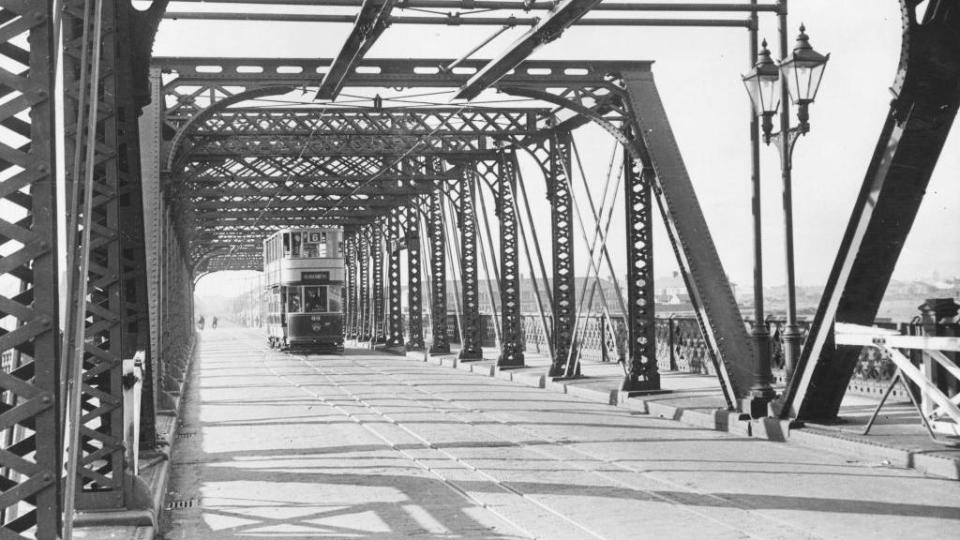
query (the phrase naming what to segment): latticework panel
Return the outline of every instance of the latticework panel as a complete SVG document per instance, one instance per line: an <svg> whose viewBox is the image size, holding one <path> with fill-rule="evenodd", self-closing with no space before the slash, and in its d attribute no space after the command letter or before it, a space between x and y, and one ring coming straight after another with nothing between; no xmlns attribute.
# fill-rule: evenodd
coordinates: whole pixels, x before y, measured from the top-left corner
<svg viewBox="0 0 960 540"><path fill-rule="evenodd" d="M624 389L654 390L660 387L657 361L655 355L654 287L653 279L652 214L651 186L653 169L645 168L625 152L624 165L626 200L627 252L628 268L627 272L628 322L628 356L626 360L627 374Z"/></svg>
<svg viewBox="0 0 960 540"><path fill-rule="evenodd" d="M384 267L383 263L384 247L382 229L378 223L371 227L371 233L372 287L373 339L375 343L382 343L386 342L385 325L385 310Z"/></svg>
<svg viewBox="0 0 960 540"><path fill-rule="evenodd" d="M460 353L460 359L482 359L480 315L479 311L479 284L477 244L477 228L474 204L475 180L474 174L465 174L460 183L459 198L460 259L461 277L463 342Z"/></svg>
<svg viewBox="0 0 960 540"><path fill-rule="evenodd" d="M0 141L0 327L0 358L4 359L0 377L0 433L2 437L0 489L0 537L52 539L58 537L60 449L58 409L58 320L56 234L56 198L54 182L53 114L51 64L55 54L52 47L50 4L30 1L1 0L0 7L3 71L1 123L8 132Z"/></svg>
<svg viewBox="0 0 960 540"><path fill-rule="evenodd" d="M422 304L423 285L421 260L420 223L420 211L414 203L407 208L406 233L406 244L408 267L408 340L405 347L410 350L422 350L424 346L424 336Z"/></svg>
<svg viewBox="0 0 960 540"><path fill-rule="evenodd" d="M503 367L524 366L524 345L522 339L522 328L519 275L519 239L517 207L515 199L516 181L516 173L512 165L512 155L504 151L497 162L478 162L478 171L484 176L489 177L497 189L497 212L500 223L500 261L501 289L501 329L502 335L501 352L496 365Z"/></svg>
<svg viewBox="0 0 960 540"><path fill-rule="evenodd" d="M395 213L388 222L390 239L387 243L388 247L388 329L386 345L394 347L403 346L404 342L401 301L402 297L401 270L400 243L394 240L400 236L400 222L399 218ZM402 210L397 208L397 212Z"/></svg>
<svg viewBox="0 0 960 540"><path fill-rule="evenodd" d="M436 192L430 195L428 217L428 238L430 245L429 263L431 271L431 299L432 343L430 353L446 353L450 351L449 338L444 316L447 312L446 299L446 281L445 242L442 193Z"/></svg>
<svg viewBox="0 0 960 540"><path fill-rule="evenodd" d="M127 313L123 304L122 255L120 237L120 169L118 156L121 142L120 120L122 92L117 72L127 67L118 65L118 2L103 2L101 45L98 79L96 138L91 142L76 121L79 113L84 114L89 97L83 98L83 66L84 26L93 22L93 15L83 12L88 2L72 0L65 3L64 20L64 116L66 123L66 155L74 156L77 140L85 141L80 150L90 155L88 145L93 144L93 197L90 216L81 216L91 222L87 276L79 277L86 280L86 299L71 298L71 302L86 302L82 393L80 410L77 508L121 508L124 502L123 400L122 396L123 322ZM68 185L85 181L78 170L66 167ZM68 231L67 236L71 246L80 246L80 231ZM77 203L83 200L84 190L80 188Z"/></svg>

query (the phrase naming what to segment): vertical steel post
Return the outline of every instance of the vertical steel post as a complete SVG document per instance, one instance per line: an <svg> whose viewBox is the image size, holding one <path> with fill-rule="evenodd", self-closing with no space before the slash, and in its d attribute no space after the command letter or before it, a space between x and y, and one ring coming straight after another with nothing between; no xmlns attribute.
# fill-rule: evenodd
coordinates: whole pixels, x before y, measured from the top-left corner
<svg viewBox="0 0 960 540"><path fill-rule="evenodd" d="M372 241L371 248L373 289L372 293L373 309L373 327L372 332L373 344L383 344L386 340L384 327L385 315L384 275L383 262L384 247L382 226L378 223L372 226Z"/></svg>
<svg viewBox="0 0 960 540"><path fill-rule="evenodd" d="M30 138L26 144L10 137L0 141L4 158L0 165L0 198L5 206L0 218L6 249L0 255L0 276L22 285L0 289L4 313L16 319L16 326L6 328L0 340L0 354L20 356L20 364L9 371L0 370L0 386L12 394L0 420L0 430L20 438L0 452L0 465L6 472L0 504L0 537L20 538L19 534L34 527L33 538L49 540L59 537L61 456L63 451L60 432L59 371L57 232L57 214L55 179L55 133L53 64L57 53L52 32L52 3L1 2L0 12L7 27L19 29L4 35L0 54L7 63L28 68L5 74L6 105L0 113L0 121Z"/></svg>
<svg viewBox="0 0 960 540"><path fill-rule="evenodd" d="M141 191L143 210L143 226L145 230L145 254L150 336L150 353L147 358L147 377L154 390L150 402L155 411L165 406L162 402L163 358L161 353L160 270L161 262L162 204L160 186L160 136L162 107L161 94L161 73L159 68L150 68L149 79L151 101L143 110L139 120L140 158L142 181Z"/></svg>
<svg viewBox="0 0 960 540"><path fill-rule="evenodd" d="M650 167L644 167L625 150L624 157L627 265L627 323L628 343L626 363L626 373L621 389L625 391L651 391L660 389L660 378L656 357L656 337L654 301L652 226L652 202L651 189L654 172Z"/></svg>
<svg viewBox="0 0 960 540"><path fill-rule="evenodd" d="M569 187L572 183L572 179L565 178L571 167L571 133L566 132L550 139L549 177L547 181L547 195L551 208L553 264L553 327L554 355L549 372L550 377L564 376L576 327L575 313L576 291L574 255L573 220L571 194Z"/></svg>
<svg viewBox="0 0 960 540"><path fill-rule="evenodd" d="M406 242L408 269L408 333L406 349L418 351L424 349L422 301L423 288L423 279L421 269L421 252L419 211L415 201L407 209L406 234Z"/></svg>
<svg viewBox="0 0 960 540"><path fill-rule="evenodd" d="M68 308L79 310L87 321L84 340L91 345L84 347L82 396L83 408L80 434L77 509L119 509L125 505L125 475L123 437L122 361L125 351L124 345L126 313L123 296L124 278L121 245L121 202L129 204L129 196L123 201L118 195L121 189L120 152L126 141L120 125L131 88L124 88L119 75L130 67L121 63L120 12L131 7L127 4L105 0L102 11L102 34L92 38L100 40L99 78L97 136L94 148L85 147L93 176L95 195L91 215L89 268L86 276L79 277L88 281L87 296ZM77 99L83 60L76 48L83 45L83 30L90 21L86 20L83 0L65 1L64 20L64 84L65 90L64 117L67 122L66 155L73 155L78 141L86 143L75 122L79 105ZM75 247L78 231L67 231L67 240ZM68 167L68 182L80 182Z"/></svg>
<svg viewBox="0 0 960 540"><path fill-rule="evenodd" d="M460 360L482 360L480 315L479 314L479 290L477 262L477 245L474 200L475 182L474 175L470 172L465 172L460 181L460 191L458 224L460 229L461 246L460 247L462 306L461 332L462 340L459 356Z"/></svg>
<svg viewBox="0 0 960 540"><path fill-rule="evenodd" d="M344 334L346 339L356 339L357 281L356 256L356 238L353 234L348 236L345 230L344 249L346 277L345 306L345 315Z"/></svg>
<svg viewBox="0 0 960 540"><path fill-rule="evenodd" d="M388 332L386 342L387 347L404 347L404 334L402 325L401 286L400 227L399 216L395 214L389 217L389 237L387 242L388 250L388 279L389 283L388 298Z"/></svg>
<svg viewBox="0 0 960 540"><path fill-rule="evenodd" d="M358 302L359 327L358 338L361 341L370 341L372 338L372 328L370 328L370 315L371 311L369 289L370 251L369 230L363 230L357 235L359 243L359 250L358 267L359 271Z"/></svg>
<svg viewBox="0 0 960 540"><path fill-rule="evenodd" d="M141 111L134 92L135 82L133 65L135 61L132 48L120 46L117 50L117 87L120 95L117 100L117 150L120 250L121 276L121 299L122 358L131 359L142 349L145 359L140 416L140 446L152 449L156 440L156 425L153 377L149 307L143 197L143 178L140 168L138 117ZM135 31L129 5L121 3L117 14L118 42L132 42L131 33Z"/></svg>
<svg viewBox="0 0 960 540"><path fill-rule="evenodd" d="M792 193L792 152L790 120L790 99L787 84L781 84L780 135L777 141L780 145L783 194L782 198L784 217L784 246L786 262L787 307L786 322L783 333L783 344L786 378L788 384L794 373L802 344L802 335L797 324L796 313L796 301ZM781 0L778 14L780 57L785 60L789 54L788 43L787 0Z"/></svg>
<svg viewBox="0 0 960 540"><path fill-rule="evenodd" d="M501 235L500 242L502 329L503 341L501 345L501 352L497 362L497 367L522 367L524 363L524 348L522 328L520 293L518 233L516 206L515 202L516 174L512 167L508 153L505 149L500 154L497 166L498 178L498 205Z"/></svg>
<svg viewBox="0 0 960 540"><path fill-rule="evenodd" d="M765 317L763 285L762 222L760 171L760 127L759 118L750 106L751 179L753 230L753 253L754 271L753 275L754 323L751 332L756 357L752 384L749 397L741 403L741 410L748 412L756 419L767 415L768 405L776 396L772 383L770 336ZM758 15L755 11L750 14L751 25L749 29L749 61L751 65L756 61L758 53ZM751 5L756 5L758 0L751 0Z"/></svg>
<svg viewBox="0 0 960 540"><path fill-rule="evenodd" d="M450 353L450 347L446 324L447 312L446 277L445 250L445 238L443 216L443 203L441 191L437 190L430 195L429 222L429 238L431 245L431 251L430 262L432 278L432 298L431 317L433 341L429 353L434 354Z"/></svg>

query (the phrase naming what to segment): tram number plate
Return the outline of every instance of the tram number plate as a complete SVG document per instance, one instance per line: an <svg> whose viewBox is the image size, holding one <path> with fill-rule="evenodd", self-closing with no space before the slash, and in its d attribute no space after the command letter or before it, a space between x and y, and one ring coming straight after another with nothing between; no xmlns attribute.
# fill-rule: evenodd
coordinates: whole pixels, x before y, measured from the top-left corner
<svg viewBox="0 0 960 540"><path fill-rule="evenodd" d="M301 272L301 280L304 282L312 282L329 281L330 277L330 272L326 271L320 272Z"/></svg>

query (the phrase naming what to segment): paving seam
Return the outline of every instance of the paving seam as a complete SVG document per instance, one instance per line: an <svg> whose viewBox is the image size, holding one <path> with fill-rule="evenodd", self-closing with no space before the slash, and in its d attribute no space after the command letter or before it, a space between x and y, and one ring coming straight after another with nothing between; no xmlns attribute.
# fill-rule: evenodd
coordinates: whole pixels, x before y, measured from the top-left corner
<svg viewBox="0 0 960 540"><path fill-rule="evenodd" d="M295 355L299 360L319 374L323 376L335 387L355 401L404 431L423 442L425 447L443 455L448 459L484 477L505 491L529 501L549 513L558 517L579 529L598 539L604 539L603 536L587 528L557 511L531 498L525 494L505 484L488 473L458 457L438 447L427 439L403 425L376 407L370 404L334 380L327 374L313 368L302 355ZM522 527L516 525L519 530L527 531ZM534 537L540 537L535 534L529 533ZM478 501L482 506L487 507ZM511 525L512 521L507 520Z"/></svg>
<svg viewBox="0 0 960 540"><path fill-rule="evenodd" d="M387 446L432 475L436 477L446 486L472 503L490 512L506 523L525 534L530 538L541 538L529 531L471 495L451 481L417 458L400 448L387 438L374 430L367 424L339 406L319 394L314 393L304 388L301 384L294 382L288 377L277 372L266 363L261 364L276 377L293 386L327 406L336 410L373 435L384 442ZM392 419L358 398L354 396L354 401L376 412L387 421L408 432L425 443L425 449L429 449L442 454L470 470L479 474L486 476L483 472L466 464L447 454L428 441L411 432ZM494 479L493 482L507 492L531 500L522 494L500 483ZM348 395L352 394L327 377L335 387ZM592 536L603 539L591 533Z"/></svg>
<svg viewBox="0 0 960 540"><path fill-rule="evenodd" d="M744 506L738 501L705 492L665 479L659 478L646 471L628 466L567 445L562 442L547 438L533 431L500 419L491 413L483 410L467 408L447 398L423 390L414 384L398 379L403 384L419 392L436 398L464 411L484 415L501 425L518 430L544 442L573 453L579 454L591 460L615 467L627 472L642 476L680 491L714 499L721 503L748 513L755 518L789 530L793 533L793 537L819 538L797 528L793 525L764 515L753 513L758 509ZM710 515L692 509L681 500L641 489L621 480L606 475L598 471L578 467L582 472L599 477L628 489L671 504L685 511L751 537L757 537L758 533L752 533ZM562 463L563 459L534 447L502 436L481 427L449 411L426 404L428 408L454 418L464 424L514 446ZM348 358L343 358L360 367L391 378L393 374ZM428 403L408 398L393 391L392 395L409 402ZM304 359L304 363L322 375L327 375ZM338 375L350 376L347 372Z"/></svg>
<svg viewBox="0 0 960 540"><path fill-rule="evenodd" d="M796 428L786 431L781 428L772 434L762 420L771 420L778 424L783 423L774 417L750 422L735 420L739 414L723 409L712 409L706 412L639 398L632 398L614 402L612 394L598 390L578 387L561 382L553 382L543 373L516 373L494 369L496 364L473 364L469 370L454 357L452 363L449 356L436 356L425 355L423 359L406 357L409 361L456 369L483 376L496 378L527 386L576 396L591 402L600 402L619 408L642 412L688 425L720 432L724 432L797 447L829 452L839 456L887 460L894 464L891 468L915 471L926 476L956 480L960 480L960 460L939 457L873 442L845 439L813 429ZM719 422L716 416L718 412L726 414L729 418L726 422ZM471 368L480 366L491 369L475 370Z"/></svg>

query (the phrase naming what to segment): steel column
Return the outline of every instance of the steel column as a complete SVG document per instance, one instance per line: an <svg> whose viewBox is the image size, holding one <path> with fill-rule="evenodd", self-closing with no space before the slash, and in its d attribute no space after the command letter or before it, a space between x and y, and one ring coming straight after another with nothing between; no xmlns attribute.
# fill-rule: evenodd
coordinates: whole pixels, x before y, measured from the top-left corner
<svg viewBox="0 0 960 540"><path fill-rule="evenodd" d="M458 226L460 230L460 257L462 304L461 330L462 340L459 356L460 360L482 360L481 335L479 304L477 258L477 243L474 201L475 181L473 172L465 172L460 182Z"/></svg>
<svg viewBox="0 0 960 540"><path fill-rule="evenodd" d="M125 308L123 298L120 205L119 192L121 188L119 157L121 143L120 118L125 89L118 79L119 72L130 68L118 64L120 51L118 29L118 11L128 6L105 0L103 4L99 77L97 137L93 154L94 195L91 219L89 264L87 276L79 276L88 281L85 306L75 305L67 309L85 309L84 317L87 321L85 336L79 454L77 509L120 509L125 505L125 477L123 431L122 360L124 356ZM66 123L66 156L74 155L77 141L84 137L76 125L81 77L83 29L90 20L85 17L84 0L68 0L64 7L64 84L65 92L64 115ZM79 246L79 231L66 231L70 246ZM67 167L67 182L80 182L72 167ZM85 144L81 151L90 150Z"/></svg>
<svg viewBox="0 0 960 540"><path fill-rule="evenodd" d="M399 217L395 214L390 217L388 222L389 230L389 237L387 242L388 250L388 278L389 282L388 299L388 332L386 342L387 347L402 347L404 343L404 334L402 322L402 315L401 298L402 294L401 285L400 228Z"/></svg>
<svg viewBox="0 0 960 540"><path fill-rule="evenodd" d="M522 328L520 293L518 229L515 199L516 173L513 169L508 151L503 151L497 164L498 188L498 215L500 222L500 248L502 327L503 341L497 363L497 367L522 367L524 363L524 344Z"/></svg>
<svg viewBox="0 0 960 540"><path fill-rule="evenodd" d="M570 132L549 139L549 168L544 171L548 175L547 182L548 200L551 206L553 266L553 327L554 355L549 373L551 377L564 376L568 357L579 366L575 358L571 358L570 353L576 326L575 315L576 292L575 277L572 202L569 186L572 185L572 179L566 179L567 171L571 171Z"/></svg>
<svg viewBox="0 0 960 540"><path fill-rule="evenodd" d="M631 157L628 152L624 152L624 161L626 213L627 287L628 312L627 317L628 343L626 365L627 371L621 389L627 391L660 390L660 379L656 358L653 267L651 183L655 172Z"/></svg>
<svg viewBox="0 0 960 540"><path fill-rule="evenodd" d="M422 303L422 286L420 229L419 211L414 202L407 209L407 217L405 234L408 268L408 334L406 346L407 350L424 350Z"/></svg>
<svg viewBox="0 0 960 540"><path fill-rule="evenodd" d="M357 288L356 249L355 236L347 236L345 231L344 245L345 267L346 272L345 297L345 337L348 339L356 339L357 328L356 324L357 313Z"/></svg>
<svg viewBox="0 0 960 540"><path fill-rule="evenodd" d="M358 302L359 327L358 338L361 341L370 341L372 338L372 328L370 328L370 318L371 312L369 288L370 252L370 244L368 231L363 230L358 233L357 237L359 242L359 257L357 262L359 271Z"/></svg>
<svg viewBox="0 0 960 540"><path fill-rule="evenodd" d="M122 355L124 359L132 359L140 349L145 352L144 378L142 382L140 420L140 447L153 448L156 441L156 418L153 376L149 305L143 196L143 178L140 165L138 117L141 111L135 99L134 84L144 82L134 80L135 73L134 64L145 59L135 58L133 48L118 46L117 84L120 95L118 100L117 125L119 224L122 280L121 289L123 308L121 322L123 337ZM132 42L131 34L137 30L132 22L130 4L120 3L117 17L118 39L122 44Z"/></svg>
<svg viewBox="0 0 960 540"><path fill-rule="evenodd" d="M443 194L438 191L430 195L429 217L428 231L431 245L430 264L432 278L431 283L431 318L433 342L429 350L430 354L444 354L450 352L450 347L446 324L447 312L445 248L445 238L443 218Z"/></svg>
<svg viewBox="0 0 960 540"><path fill-rule="evenodd" d="M19 534L34 528L30 537L47 540L59 537L61 452L59 386L58 290L55 165L52 61L56 56L51 27L51 4L0 0L0 13L6 25L20 30L5 34L0 52L6 64L25 67L5 74L4 91L6 107L0 113L0 122L27 139L26 144L7 137L0 141L4 158L0 163L0 200L5 207L0 217L0 246L0 277L21 283L20 287L5 287L0 294L4 319L9 316L15 323L0 329L0 354L20 358L18 363L0 371L0 388L9 398L0 402L0 432L9 433L13 443L0 452L0 465L7 474L0 476L0 488L4 496L0 502L0 538L27 538Z"/></svg>
<svg viewBox="0 0 960 540"><path fill-rule="evenodd" d="M383 253L384 249L383 234L380 224L376 224L372 227L372 243L371 248L373 289L372 293L373 309L373 326L372 335L374 344L381 344L386 341L386 337L384 325L385 321L385 305L384 282Z"/></svg>
<svg viewBox="0 0 960 540"><path fill-rule="evenodd" d="M161 322L160 307L160 248L162 211L160 164L160 133L162 109L161 102L161 74L159 69L151 68L149 74L150 102L143 110L139 120L140 163L142 180L141 189L145 243L145 253L147 292L147 301L150 336L150 353L147 357L147 377L153 388L153 397L149 400L154 410L169 408L172 404L162 403L163 358L161 354L160 337Z"/></svg>

